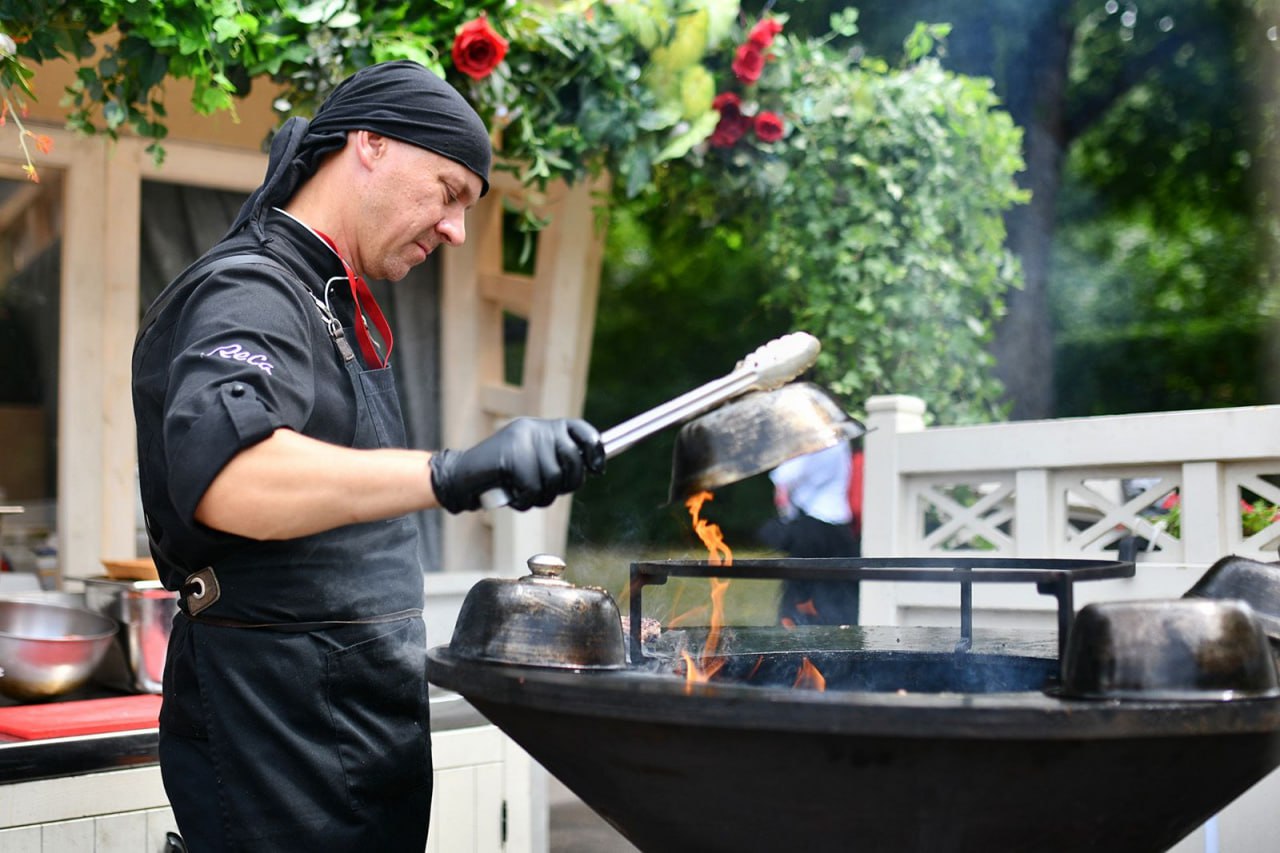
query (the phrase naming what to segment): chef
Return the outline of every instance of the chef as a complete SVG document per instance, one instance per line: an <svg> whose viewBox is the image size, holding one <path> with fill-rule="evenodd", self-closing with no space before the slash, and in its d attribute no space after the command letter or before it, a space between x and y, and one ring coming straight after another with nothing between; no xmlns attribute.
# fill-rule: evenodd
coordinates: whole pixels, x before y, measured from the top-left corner
<svg viewBox="0 0 1280 853"><path fill-rule="evenodd" d="M483 122L456 91L421 65L398 60L365 68L338 85L311 121L293 117L273 140L265 182L249 198L226 236L168 286L144 316L132 363L141 489L151 548L166 587L181 592L165 668L159 752L164 785L190 850L415 851L425 848L431 790L422 570L411 512L438 507L454 513L478 509L482 493L500 487L517 510L546 505L604 467L604 452L597 430L582 420L519 419L468 450L408 450L389 360L392 333L364 279L398 281L439 247L464 243L464 214L488 189L491 146Z"/></svg>

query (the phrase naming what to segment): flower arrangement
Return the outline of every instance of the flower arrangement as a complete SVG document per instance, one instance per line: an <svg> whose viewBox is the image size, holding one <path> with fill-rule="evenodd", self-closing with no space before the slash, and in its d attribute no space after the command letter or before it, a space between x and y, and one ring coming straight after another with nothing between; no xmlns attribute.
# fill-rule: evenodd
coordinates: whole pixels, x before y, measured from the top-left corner
<svg viewBox="0 0 1280 853"><path fill-rule="evenodd" d="M282 115L311 115L331 88L356 68L389 59L412 59L434 69L467 96L494 134L496 168L514 173L529 188L524 227L536 228L537 191L555 179L572 182L607 174L610 197L679 210L697 228L751 252L767 269L760 303L825 341L817 369L827 387L850 402L906 388L923 395L939 418L962 423L998 412L1000 392L986 343L1020 272L1005 243L1004 214L1027 197L1013 178L1023 167L1020 131L998 104L991 82L947 71L932 53L948 27L921 23L905 40L900 65L853 50L858 11L848 7L831 16L829 33L802 37L766 2L764 14L744 14L738 0L484 0L435 4L426 16L417 4L356 0L194 0L179 6L130 0L85 0L72 4L17 3L0 26L14 44L0 43L0 89L34 178L40 139L23 128L20 99L32 72L23 63L62 59L82 65L64 100L71 129L114 136L127 130L150 140L153 157L162 158L166 110L162 82L171 78L190 80L195 111L234 110L236 99L263 77L283 88L274 105Z"/></svg>
<svg viewBox="0 0 1280 853"><path fill-rule="evenodd" d="M719 113L719 121L709 141L713 147L728 148L739 142L751 130L762 143L778 142L785 134L785 125L781 116L773 111L760 109L751 114L744 111L742 96L732 91L726 91L717 95L713 104ZM775 57L769 51L777 35L782 32L783 25L778 19L766 16L760 19L751 29L745 41L737 47L731 68L738 82L747 87L753 87L759 80L767 62Z"/></svg>
<svg viewBox="0 0 1280 853"><path fill-rule="evenodd" d="M754 85L771 56L767 52L784 23L768 14L742 36L744 24L737 0L607 0L512 8L501 20L476 19L458 30L453 47L454 67L467 75L462 88L492 126L500 130L501 165L519 172L528 183L542 183L554 177L575 179L607 170L631 197L651 186L655 169L670 161L702 156L708 147L726 138L725 122L728 85ZM781 140L784 125L779 113L756 113L753 101L749 113L738 110L745 130L753 128L760 140ZM463 64L458 61L480 37L502 50L484 48L484 56L505 61Z"/></svg>
<svg viewBox="0 0 1280 853"><path fill-rule="evenodd" d="M1240 532L1245 537L1250 537L1264 530L1280 520L1280 506L1259 498L1251 502L1241 498L1239 502L1240 508ZM1181 513L1180 492L1172 491L1158 505L1164 513L1157 521L1171 536L1180 537L1180 519Z"/></svg>

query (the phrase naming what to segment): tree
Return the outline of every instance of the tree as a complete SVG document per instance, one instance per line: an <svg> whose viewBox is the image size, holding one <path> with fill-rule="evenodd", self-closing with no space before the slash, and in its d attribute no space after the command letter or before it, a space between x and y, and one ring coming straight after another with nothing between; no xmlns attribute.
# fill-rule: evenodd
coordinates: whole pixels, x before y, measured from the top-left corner
<svg viewBox="0 0 1280 853"><path fill-rule="evenodd" d="M965 74L991 77L1006 108L1024 132L1025 171L1019 182L1031 192L1030 203L1008 212L1009 244L1022 262L1025 288L1009 295L1008 315L1000 326L993 349L1015 418L1044 417L1057 413L1052 390L1055 292L1075 287L1052 251L1060 226L1068 225L1067 243L1075 241L1073 216L1088 217L1096 234L1114 229L1098 223L1110 215L1136 215L1139 208L1166 214L1159 226L1172 226L1170 212L1197 210L1213 219L1227 210L1256 229L1246 242L1249 291L1276 283L1276 201L1277 8L1266 0L1127 0L1123 2L990 0L981 4L944 0L867 0L862 6L860 38L870 51L883 51L912 20L947 21L953 25L946 42L945 64ZM820 26L822 4L793 9L802 26ZM1092 254L1070 271L1086 277L1104 261ZM1182 242L1176 226L1146 234L1149 240ZM1240 281L1239 275L1226 276L1204 269L1206 279ZM1079 301L1055 299L1078 310Z"/></svg>

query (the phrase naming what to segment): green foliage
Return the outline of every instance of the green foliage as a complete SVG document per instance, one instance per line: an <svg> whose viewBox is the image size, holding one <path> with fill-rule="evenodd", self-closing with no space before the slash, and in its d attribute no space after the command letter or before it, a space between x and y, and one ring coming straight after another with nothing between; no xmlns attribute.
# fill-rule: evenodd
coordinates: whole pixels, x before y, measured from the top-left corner
<svg viewBox="0 0 1280 853"><path fill-rule="evenodd" d="M1275 395L1274 366L1268 364L1270 342L1277 334L1276 321L1256 314L1232 318L1188 318L1176 321L1150 322L1064 335L1058 343L1057 393L1061 416L1085 416L1223 407L1264 403Z"/></svg>
<svg viewBox="0 0 1280 853"><path fill-rule="evenodd" d="M796 127L787 141L788 179L777 188L763 240L777 273L768 298L825 343L818 370L832 388L855 406L875 393L912 393L926 398L931 412L947 422L985 420L996 414L999 389L989 373L991 359L985 348L1002 309L1004 293L1019 280L1017 263L1004 246L1003 212L1026 198L1012 179L1021 168L1020 132L1000 109L987 81L951 74L930 58L896 72L869 60L853 67L827 51L794 44L793 90L804 95L791 105Z"/></svg>
<svg viewBox="0 0 1280 853"><path fill-rule="evenodd" d="M1051 311L1059 335L1057 385L1063 414L1096 414L1272 403L1278 399L1272 357L1278 316L1275 258L1280 257L1275 211L1277 44L1263 35L1276 21L1276 8L1221 0L1193 4L1148 0L1137 17L1109 15L1099 6L1082 15L1071 77L1074 95L1070 121L1080 130L1067 159L1059 216L1062 223L1053 253ZM1132 82L1112 102L1118 78ZM1131 69L1158 65L1159 73L1135 74Z"/></svg>
<svg viewBox="0 0 1280 853"><path fill-rule="evenodd" d="M869 394L891 391L921 394L935 415L950 421L979 420L995 413L996 388L985 349L1007 288L1018 284L1018 268L1004 248L1003 212L1025 199L1012 180L1021 167L1019 134L992 94L990 82L949 73L930 57L948 35L947 25L919 24L907 34L901 66L842 52L833 44L859 28L853 9L833 16L833 34L812 40L768 34L758 81L732 66L755 21L742 20L736 0L645 0L637 3L407 2L389 5L369 0L166 0L162 3L104 0L74 5L0 0L0 19L20 41L21 58L90 58L70 91L70 124L82 130L116 135L126 128L159 142L164 137L162 83L167 75L192 80L197 112L230 109L255 77L266 76L286 87L277 109L309 115L336 82L354 69L386 58L411 57L441 71L470 99L498 137L499 164L533 186L609 173L618 201L642 199L649 212L685 223L687 255L696 264L707 239L746 248L738 256L759 286L754 292L707 279L707 288L766 308L825 342L817 376L857 409ZM482 14L510 44L505 61L478 80L460 74L452 65L451 49L458 27ZM723 115L711 105L715 92L739 95L746 130L731 144L707 144ZM15 57L0 64L11 86L23 72ZM772 112L774 131L751 123Z"/></svg>

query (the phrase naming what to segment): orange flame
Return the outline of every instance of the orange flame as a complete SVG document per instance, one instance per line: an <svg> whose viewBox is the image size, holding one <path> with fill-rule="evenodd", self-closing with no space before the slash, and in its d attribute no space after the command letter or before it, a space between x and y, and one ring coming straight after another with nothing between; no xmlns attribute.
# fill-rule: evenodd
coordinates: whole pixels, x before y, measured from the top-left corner
<svg viewBox="0 0 1280 853"><path fill-rule="evenodd" d="M700 517L701 507L705 501L714 499L714 495L706 490L689 497L685 504L691 515L695 533L707 548L709 553L708 561L711 565L724 566L732 565L732 552L724 542L722 532L718 525L708 522Z"/></svg>
<svg viewBox="0 0 1280 853"><path fill-rule="evenodd" d="M812 689L822 692L826 690L826 679L811 661L805 656L798 671L793 687L803 689Z"/></svg>
<svg viewBox="0 0 1280 853"><path fill-rule="evenodd" d="M724 659L719 659L708 661L705 656L700 665L687 652L682 650L681 655L685 663L685 677L686 685L697 683L704 683L710 680L724 665Z"/></svg>
<svg viewBox="0 0 1280 853"><path fill-rule="evenodd" d="M694 665L692 659L687 656L687 680L707 681L722 667L723 661L712 660L717 650L724 621L724 600L730 581L710 577L711 614L708 634L700 660L700 667ZM685 504L692 518L694 531L709 551L709 564L719 566L732 566L732 552L723 539L723 535L718 525L708 522L699 515L705 501L714 499L712 492L702 491L688 498ZM701 677L695 678L695 671Z"/></svg>
<svg viewBox="0 0 1280 853"><path fill-rule="evenodd" d="M726 579L710 578L710 593L712 604L710 624L706 643L704 647L702 658L702 665L706 669L708 660L716 652L724 622L724 600L730 581Z"/></svg>

